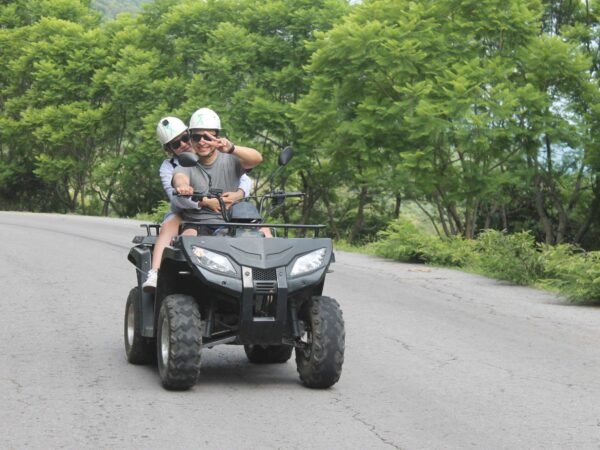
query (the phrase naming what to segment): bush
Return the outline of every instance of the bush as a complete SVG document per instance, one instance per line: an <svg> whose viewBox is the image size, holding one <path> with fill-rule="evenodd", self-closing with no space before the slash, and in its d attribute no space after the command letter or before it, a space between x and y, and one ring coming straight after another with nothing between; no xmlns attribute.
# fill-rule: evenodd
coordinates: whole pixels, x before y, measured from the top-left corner
<svg viewBox="0 0 600 450"><path fill-rule="evenodd" d="M156 223L162 223L166 214L171 210L171 205L169 201L161 200L156 208L149 214L140 214L136 215L135 219L145 221Z"/></svg>
<svg viewBox="0 0 600 450"><path fill-rule="evenodd" d="M571 245L563 244L555 246L543 246L542 259L544 267L544 278L540 284L557 290L574 302L583 302L600 301L600 252L586 252Z"/></svg>
<svg viewBox="0 0 600 450"><path fill-rule="evenodd" d="M541 278L543 271L543 265L541 261L541 253L535 243L535 239L529 231L510 234L493 230L486 230L478 236L476 245L477 257L474 267L477 271L489 276L509 281L523 285L529 284Z"/></svg>
<svg viewBox="0 0 600 450"><path fill-rule="evenodd" d="M405 262L427 263L452 267L468 267L469 270L495 278L523 285L536 285L556 290L574 302L587 302L600 301L600 251L586 252L574 246L565 244L553 246L537 244L529 231L509 234L493 230L486 230L480 234L476 240L467 240L460 238L442 239L423 231L410 220L404 218L391 223L386 230L378 234L379 240L367 246L366 250L377 255Z"/></svg>
<svg viewBox="0 0 600 450"><path fill-rule="evenodd" d="M390 224L387 229L378 234L379 240L370 246L377 255L405 262L427 263L436 265L453 266L461 267L467 264L473 252L473 242L458 238L451 238L443 239L420 230L410 219L398 219Z"/></svg>

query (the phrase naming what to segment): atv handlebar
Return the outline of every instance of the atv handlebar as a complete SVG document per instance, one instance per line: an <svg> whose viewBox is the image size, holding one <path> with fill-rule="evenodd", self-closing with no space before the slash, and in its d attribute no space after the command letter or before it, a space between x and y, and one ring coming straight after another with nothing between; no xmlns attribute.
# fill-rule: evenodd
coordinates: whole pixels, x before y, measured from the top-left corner
<svg viewBox="0 0 600 450"><path fill-rule="evenodd" d="M173 195L177 197L189 197L192 201L199 202L206 198L207 199L212 199L214 198L218 199L221 210L221 214L225 222L229 222L229 216L227 213L227 208L223 199L221 195L223 191L220 189L211 189L209 193L195 191L190 195L176 193L175 191Z"/></svg>
<svg viewBox="0 0 600 450"><path fill-rule="evenodd" d="M229 222L230 220L228 210L222 197L222 190L216 189L210 189L210 192L201 192L195 191L190 195L175 193L172 195L179 197L189 197L192 201L199 202L206 198L206 199L210 199L214 198L218 199L221 209L221 214L225 222ZM290 192L272 192L265 194L260 198L259 205L259 212L264 221L265 216L263 214L265 201L271 198L274 206L269 210L269 214L283 204L286 198L300 198L305 196L305 193L297 191Z"/></svg>
<svg viewBox="0 0 600 450"><path fill-rule="evenodd" d="M269 193L264 195L263 198L279 198L298 197L304 197L306 194L302 192L276 192L274 193Z"/></svg>
<svg viewBox="0 0 600 450"><path fill-rule="evenodd" d="M198 202L203 200L207 195L205 193L195 192L191 195L181 194L174 192L173 196L178 197L188 197L193 201L194 201Z"/></svg>
<svg viewBox="0 0 600 450"><path fill-rule="evenodd" d="M282 206L286 198L303 197L306 195L302 192L272 192L266 194L260 199L259 206L259 212L263 218L270 215L273 211ZM265 202L270 199L272 200L272 205L265 214Z"/></svg>

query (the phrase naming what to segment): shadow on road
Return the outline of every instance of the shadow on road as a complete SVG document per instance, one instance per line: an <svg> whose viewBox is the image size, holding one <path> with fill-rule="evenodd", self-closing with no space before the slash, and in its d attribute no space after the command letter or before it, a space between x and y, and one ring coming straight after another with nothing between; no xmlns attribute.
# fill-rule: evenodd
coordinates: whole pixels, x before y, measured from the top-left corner
<svg viewBox="0 0 600 450"><path fill-rule="evenodd" d="M253 364L248 361L242 347L235 346L223 348L203 350L201 371L197 385L208 386L230 386L235 385L238 389L246 386L250 389L254 389L258 385L280 386L301 385L296 368L294 356L286 363L280 364ZM141 376L145 381L154 376L158 386L160 382L156 365L139 366L128 364L123 354L117 355L127 367L123 368L127 378L131 377L130 382L139 381Z"/></svg>

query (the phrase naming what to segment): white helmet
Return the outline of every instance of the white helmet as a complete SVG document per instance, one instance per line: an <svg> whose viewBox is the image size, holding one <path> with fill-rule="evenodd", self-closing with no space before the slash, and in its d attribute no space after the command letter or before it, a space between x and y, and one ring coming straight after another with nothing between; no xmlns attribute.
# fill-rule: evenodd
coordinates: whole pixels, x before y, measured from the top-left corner
<svg viewBox="0 0 600 450"><path fill-rule="evenodd" d="M221 124L219 116L212 110L208 108L201 108L194 112L190 119L189 128L194 129L221 130Z"/></svg>
<svg viewBox="0 0 600 450"><path fill-rule="evenodd" d="M157 137L160 143L164 145L168 143L173 139L179 135L187 130L187 126L179 119L175 117L168 116L161 119L158 124L156 129Z"/></svg>

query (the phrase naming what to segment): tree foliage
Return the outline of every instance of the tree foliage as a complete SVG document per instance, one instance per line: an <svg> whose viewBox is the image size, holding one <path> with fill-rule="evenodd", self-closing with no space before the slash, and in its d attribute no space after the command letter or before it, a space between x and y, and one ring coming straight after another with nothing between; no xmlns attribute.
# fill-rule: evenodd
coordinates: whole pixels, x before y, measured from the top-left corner
<svg viewBox="0 0 600 450"><path fill-rule="evenodd" d="M283 220L328 223L330 234L357 242L376 238L378 232L400 216L407 201L417 205L440 235L473 238L485 229L525 232L546 243L574 242L595 249L600 233L600 149L596 138L600 119L598 80L600 37L595 1L536 0L527 2L515 0L367 0L354 6L343 0L158 0L145 2L138 14L101 20L98 1L48 0L33 3L20 0L0 5L0 46L3 50L0 71L0 206L4 208L127 216L153 211L163 198L156 171L163 156L154 136L155 123L164 115L177 115L186 121L196 108L208 105L219 112L230 139L259 148L267 162L252 172L258 190L263 190L281 145L293 144L297 154L280 182L308 194L300 204L282 209Z"/></svg>

